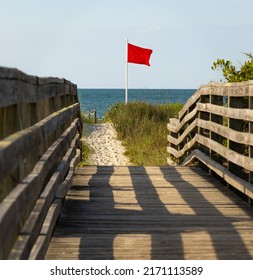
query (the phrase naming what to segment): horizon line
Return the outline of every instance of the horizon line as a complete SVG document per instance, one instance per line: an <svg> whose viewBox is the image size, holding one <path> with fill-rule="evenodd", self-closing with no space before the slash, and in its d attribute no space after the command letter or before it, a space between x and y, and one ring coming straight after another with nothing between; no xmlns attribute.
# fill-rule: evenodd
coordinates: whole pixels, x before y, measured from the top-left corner
<svg viewBox="0 0 253 280"><path fill-rule="evenodd" d="M130 90L144 90L142 89L149 90L197 90L197 88L127 88ZM95 90L102 89L119 90L125 90L125 88L120 88L104 87L77 87L77 89L89 89L93 90L93 89Z"/></svg>

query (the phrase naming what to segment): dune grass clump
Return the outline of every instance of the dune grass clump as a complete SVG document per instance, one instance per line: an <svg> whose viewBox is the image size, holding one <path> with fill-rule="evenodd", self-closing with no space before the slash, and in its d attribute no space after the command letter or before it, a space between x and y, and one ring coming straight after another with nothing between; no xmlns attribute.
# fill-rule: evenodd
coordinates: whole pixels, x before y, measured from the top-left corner
<svg viewBox="0 0 253 280"><path fill-rule="evenodd" d="M168 146L167 137L168 132L167 129L167 124L170 118L176 117L178 113L183 106L181 103L159 104L151 104L144 102L131 102L126 105L123 103L117 103L113 105L107 113L106 116L107 121L111 121L114 125L119 139L123 141L123 143L126 148L126 154L134 165L152 166L153 165L166 165L167 153L167 144Z"/></svg>

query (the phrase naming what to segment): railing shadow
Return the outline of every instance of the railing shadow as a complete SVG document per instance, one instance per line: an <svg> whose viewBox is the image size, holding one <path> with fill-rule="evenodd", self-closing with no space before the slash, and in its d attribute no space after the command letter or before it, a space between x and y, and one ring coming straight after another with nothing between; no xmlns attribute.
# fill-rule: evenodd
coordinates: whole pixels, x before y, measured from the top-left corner
<svg viewBox="0 0 253 280"><path fill-rule="evenodd" d="M82 185L81 180L79 185L71 188L89 192L89 199L83 200L76 198L73 204L78 217L76 222L71 220L69 227L73 226L68 232L70 236L80 236L79 252L78 259L94 259L107 260L132 258L149 259L198 259L202 256L208 259L252 259L235 225L237 221L243 221L243 218L235 215L224 215L218 206L222 206L222 201L212 204L205 194L208 188L205 173L196 169L185 169L186 174L179 172L177 168L161 167L155 167L153 173L151 168L129 166L125 168L127 180L120 177L116 181L111 182L112 174L115 178L115 167L109 167L97 166L97 171L90 179L86 185ZM225 191L222 195L224 199L229 199L233 204L233 197ZM65 223L76 214L65 217ZM193 182L198 174L200 182ZM242 207L239 211L247 211L247 207ZM210 184L215 183L210 175ZM125 197L119 198L122 190ZM117 250L123 250L118 255ZM67 215L68 209L65 209ZM252 212L248 213L252 216ZM140 240L144 236L144 240Z"/></svg>
<svg viewBox="0 0 253 280"><path fill-rule="evenodd" d="M243 221L243 218L237 217L234 215L224 215L221 210L226 203L224 200L230 200L231 205L236 203L240 199L229 191L210 175L209 175L200 169L192 168L191 171L200 175L205 176L206 181L214 184L219 187L219 193L222 197L223 201L217 201L217 205L210 202L207 197L205 197L203 190L207 190L205 183L200 183L198 187L196 187L196 182L184 179L181 173L177 171L177 168L173 169L174 175L177 179L176 181L172 181L167 169L162 167L160 169L166 181L171 183L175 187L182 198L194 213L195 214L190 216L191 222L185 227L184 232L192 232L196 231L197 234L195 242L197 240L195 252L190 253L193 253L191 258L194 258L194 253L197 259L198 251L206 251L204 254L209 258L214 259L207 256L211 253L211 256L216 255L216 259L237 259L235 260L244 259L252 259L252 257L248 251L241 237L234 224ZM206 248L201 247L201 232L204 233L204 239L210 239L210 247L206 246ZM247 211L248 207L239 208L239 210L252 216L252 211ZM186 186L184 188L180 187L182 181L185 181ZM242 201L238 203L244 204L244 202ZM181 180L181 183L175 182ZM209 250L214 252L207 252ZM177 234L183 233L182 231ZM211 176L208 179L207 176Z"/></svg>
<svg viewBox="0 0 253 280"><path fill-rule="evenodd" d="M174 230L171 226L171 221L172 213L169 212L165 204L162 202L158 192L154 184L151 179L150 174L147 173L146 168L141 166L135 167L129 167L129 169L134 191L137 199L138 203L142 209L143 214L146 218L146 224L147 230L144 230L144 233L151 235L151 251L150 258L163 260L170 259L184 259L183 250L183 246L179 231ZM139 176L135 176L136 171L138 172Z"/></svg>
<svg viewBox="0 0 253 280"><path fill-rule="evenodd" d="M97 216L97 224L89 224L89 219L86 223L84 229L84 234L83 234L80 242L79 259L103 259L112 260L114 259L113 244L116 234L109 227L105 225L105 218L109 213L113 213L114 208L115 205L112 188L110 184L110 179L114 171L114 166L108 166L106 167L102 166L97 166L97 171L88 182L88 186L87 188L90 192L90 196L89 200L86 204L87 213L83 213L87 215ZM105 231L107 227L107 231L101 234L101 230ZM101 181L101 175L103 176L102 183Z"/></svg>
<svg viewBox="0 0 253 280"><path fill-rule="evenodd" d="M146 236L150 237L150 241L145 245L143 240L143 246L150 246L150 248L146 248L146 257L152 259L184 259L183 245L180 235L181 234L170 226L170 215L171 215L161 200L151 180L144 167L136 167L130 166L128 169L131 180L130 184L136 200L136 206L137 210L117 209L113 194L113 190L110 184L110 179L114 169L111 167L109 172L103 176L103 182L97 180L101 177L101 172L104 173L104 167L98 167L97 172L89 181L90 198L89 202L85 202L88 207L96 202L98 188L100 188L100 200L103 196L105 201L101 201L101 206L97 200L98 213L104 212L107 224L110 219L107 215L111 215L115 217L119 217L119 221L111 221L110 228L106 228L103 219L99 220L94 228L85 229L86 233L92 233L92 241L93 247L88 245L89 241L83 236L81 241L79 259L91 259L97 258L104 259L115 259L115 241L117 237L127 235L128 237L135 236ZM144 249L132 247L132 255L138 255L138 251ZM87 215L93 215L97 212L93 208L92 213L88 211ZM120 220L124 216L124 221ZM172 248L172 252L167 248Z"/></svg>

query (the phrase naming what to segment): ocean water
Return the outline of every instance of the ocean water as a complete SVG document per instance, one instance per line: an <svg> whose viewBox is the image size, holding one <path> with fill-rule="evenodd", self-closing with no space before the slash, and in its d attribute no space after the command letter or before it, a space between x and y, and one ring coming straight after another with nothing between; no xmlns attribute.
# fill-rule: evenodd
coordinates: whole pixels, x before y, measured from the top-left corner
<svg viewBox="0 0 253 280"><path fill-rule="evenodd" d="M97 115L100 119L104 114L114 103L121 102L125 102L125 89L78 89L78 97L81 104L81 109L87 114L89 109L92 113L95 108L97 113ZM196 89L128 89L128 101L144 101L150 103L156 104L175 103L185 103L189 97L193 95Z"/></svg>

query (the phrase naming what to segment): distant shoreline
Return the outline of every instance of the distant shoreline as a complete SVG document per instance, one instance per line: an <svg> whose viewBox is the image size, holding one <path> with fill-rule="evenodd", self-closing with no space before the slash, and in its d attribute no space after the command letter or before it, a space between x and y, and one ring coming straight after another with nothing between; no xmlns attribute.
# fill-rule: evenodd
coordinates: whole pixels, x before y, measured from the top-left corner
<svg viewBox="0 0 253 280"><path fill-rule="evenodd" d="M107 112L112 105L119 102L125 102L125 89L92 89L78 89L78 94L79 100L81 104L81 108L86 114L89 110L94 111L92 110L96 109L98 118L103 117L104 113ZM153 104L181 103L185 103L196 91L195 89L129 89L128 96L129 102L134 101L144 101Z"/></svg>

